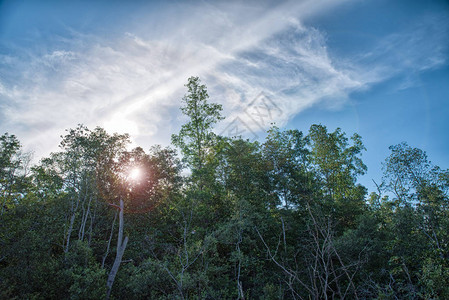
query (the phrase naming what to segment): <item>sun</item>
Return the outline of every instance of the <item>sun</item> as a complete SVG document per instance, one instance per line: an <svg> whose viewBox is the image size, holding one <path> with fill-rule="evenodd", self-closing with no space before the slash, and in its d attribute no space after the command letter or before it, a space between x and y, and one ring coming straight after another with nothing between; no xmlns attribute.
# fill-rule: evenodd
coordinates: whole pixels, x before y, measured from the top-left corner
<svg viewBox="0 0 449 300"><path fill-rule="evenodd" d="M138 168L134 168L130 171L129 176L129 180L133 181L137 181L140 180L142 173L140 169Z"/></svg>

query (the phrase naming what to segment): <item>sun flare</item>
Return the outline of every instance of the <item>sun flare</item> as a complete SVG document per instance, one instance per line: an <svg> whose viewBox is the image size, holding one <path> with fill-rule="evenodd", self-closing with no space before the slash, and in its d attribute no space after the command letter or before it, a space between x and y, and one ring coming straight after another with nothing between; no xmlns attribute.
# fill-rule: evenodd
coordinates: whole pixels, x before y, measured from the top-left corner
<svg viewBox="0 0 449 300"><path fill-rule="evenodd" d="M137 181L141 178L141 174L142 174L140 169L138 168L134 168L130 171L129 175L129 179L133 181Z"/></svg>

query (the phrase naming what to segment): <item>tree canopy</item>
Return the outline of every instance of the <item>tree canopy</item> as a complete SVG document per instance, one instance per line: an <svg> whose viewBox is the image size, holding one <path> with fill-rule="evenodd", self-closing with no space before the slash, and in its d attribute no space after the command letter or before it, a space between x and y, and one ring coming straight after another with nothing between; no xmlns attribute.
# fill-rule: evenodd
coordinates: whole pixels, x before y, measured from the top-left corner
<svg viewBox="0 0 449 300"><path fill-rule="evenodd" d="M0 139L0 299L351 299L449 299L449 171L432 164L424 151L402 143L390 147L391 153L383 163L384 175L377 191L369 194L357 179L368 170L362 159L365 148L358 133L348 137L340 127L331 132L322 124L313 124L307 132L270 127L265 140L253 142L238 137L228 138L214 133L214 127L222 118L220 105L210 102L206 87L198 77L190 77L186 86L188 90L181 103L181 111L188 120L172 138L173 147L129 148L129 135L109 134L100 127L92 129L79 125L62 136L59 150L31 166L29 154L23 152L20 140L6 132Z"/></svg>

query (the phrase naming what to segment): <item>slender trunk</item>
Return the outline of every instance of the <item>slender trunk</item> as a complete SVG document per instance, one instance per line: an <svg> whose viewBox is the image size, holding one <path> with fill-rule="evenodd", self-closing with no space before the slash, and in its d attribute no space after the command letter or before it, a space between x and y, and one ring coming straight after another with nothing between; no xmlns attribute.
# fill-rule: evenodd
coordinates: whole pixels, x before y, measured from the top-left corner
<svg viewBox="0 0 449 300"><path fill-rule="evenodd" d="M67 253L69 249L70 239L71 233L73 229L73 226L75 218L75 212L73 212L71 218L70 217L70 222L69 227L67 232L66 243L65 247L64 252Z"/></svg>
<svg viewBox="0 0 449 300"><path fill-rule="evenodd" d="M242 281L240 280L241 274L242 256L240 248L240 244L242 241L242 229L240 225L239 224L238 235L238 239L236 243L236 248L238 257L237 276L236 280L237 282L238 299L243 300L245 299L243 290Z"/></svg>
<svg viewBox="0 0 449 300"><path fill-rule="evenodd" d="M113 265L108 277L107 284L107 290L106 299L109 299L114 281L121 263L122 259L128 241L128 237L127 235L123 241L124 214L124 203L122 199L120 199L119 223L119 228L117 244L117 248L116 257Z"/></svg>
<svg viewBox="0 0 449 300"><path fill-rule="evenodd" d="M79 231L79 240L83 241L85 234L85 229L88 218L90 213L90 209L92 200L92 194L89 198L88 206L86 211L83 206L83 213L82 222Z"/></svg>
<svg viewBox="0 0 449 300"><path fill-rule="evenodd" d="M64 252L67 253L69 249L70 240L72 231L73 231L74 222L75 222L76 215L80 201L79 195L77 201L77 202L75 207L73 209L73 202L72 205L72 214L71 216L68 231L67 229L66 243L65 247Z"/></svg>
<svg viewBox="0 0 449 300"><path fill-rule="evenodd" d="M90 248L92 238L93 236L93 225L95 221L96 217L98 202L96 197L95 195L95 200L94 204L95 204L93 209L93 213L90 214L90 221L89 232L88 245Z"/></svg>
<svg viewBox="0 0 449 300"><path fill-rule="evenodd" d="M82 210L81 221L78 232L78 240L82 240L83 239L82 234L83 229L83 225L86 213L86 210L84 206L84 202L81 207Z"/></svg>
<svg viewBox="0 0 449 300"><path fill-rule="evenodd" d="M117 215L117 212L114 217L113 222L111 227L111 231L107 246L106 252L104 256L103 255L102 264L102 268L104 268L105 261L109 253L110 247L110 246L112 239L114 228L115 223Z"/></svg>

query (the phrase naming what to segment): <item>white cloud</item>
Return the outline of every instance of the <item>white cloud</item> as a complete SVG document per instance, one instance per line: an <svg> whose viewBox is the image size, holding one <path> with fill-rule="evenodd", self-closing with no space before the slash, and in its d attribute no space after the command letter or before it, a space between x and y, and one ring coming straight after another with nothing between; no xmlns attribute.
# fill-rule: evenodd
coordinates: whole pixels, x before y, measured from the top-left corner
<svg viewBox="0 0 449 300"><path fill-rule="evenodd" d="M317 29L301 25L300 19L329 10L338 2L332 1L304 1L300 2L287 2L277 5L268 4L246 5L239 2L213 4L206 4L200 8L185 4L182 11L174 13L168 20L176 20L176 27L167 21L161 24L163 35L157 35L148 25L139 24L140 28L112 38L100 37L71 32L75 39L65 41L56 48L41 55L28 53L22 57L0 56L0 78L0 104L2 108L1 131L16 131L24 143L36 149L37 156L47 155L49 150L55 150L64 128L75 127L78 122L91 127L99 125L110 131L129 132L138 144L147 147L154 143L166 143L181 121L178 109L187 78L198 74L208 86L212 101L222 103L229 122L238 117L256 131L262 127L243 111L263 91L283 113L273 115L272 121L282 125L295 115L317 103L327 100L326 105L332 108L340 105L352 91L366 87L391 76L391 64L399 60L398 72L411 67L425 69L442 63L445 59L444 54L430 58L413 50L413 46L427 44L425 32L409 36L391 35L375 49L352 62L347 63L331 58L324 34ZM379 61L401 49L408 50L409 62L397 58L385 63Z"/></svg>

